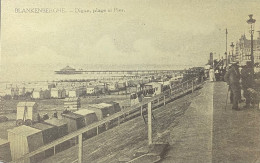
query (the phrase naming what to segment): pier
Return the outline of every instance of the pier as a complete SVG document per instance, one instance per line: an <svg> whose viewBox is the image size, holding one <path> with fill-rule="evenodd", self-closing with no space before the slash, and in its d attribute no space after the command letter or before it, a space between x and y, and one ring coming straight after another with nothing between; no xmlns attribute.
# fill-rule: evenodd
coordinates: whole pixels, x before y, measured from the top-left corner
<svg viewBox="0 0 260 163"><path fill-rule="evenodd" d="M135 75L146 75L163 74L170 74L179 73L183 73L186 71L184 70L76 70L71 73L74 74L72 73L79 74L115 74L128 75L126 74ZM62 71L54 71L57 73L62 74ZM66 74L65 72L64 74Z"/></svg>

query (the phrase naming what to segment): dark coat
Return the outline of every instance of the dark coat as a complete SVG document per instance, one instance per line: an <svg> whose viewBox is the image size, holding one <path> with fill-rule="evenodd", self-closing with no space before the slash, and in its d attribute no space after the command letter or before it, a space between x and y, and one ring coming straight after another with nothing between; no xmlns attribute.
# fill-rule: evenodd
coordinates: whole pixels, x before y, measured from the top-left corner
<svg viewBox="0 0 260 163"><path fill-rule="evenodd" d="M254 77L252 69L247 67L244 67L241 71L241 78L242 88L245 89L249 88L253 88L254 82Z"/></svg>
<svg viewBox="0 0 260 163"><path fill-rule="evenodd" d="M239 86L240 84L239 85L240 75L239 70L237 66L232 66L226 73L224 77L224 79L228 84L229 85Z"/></svg>

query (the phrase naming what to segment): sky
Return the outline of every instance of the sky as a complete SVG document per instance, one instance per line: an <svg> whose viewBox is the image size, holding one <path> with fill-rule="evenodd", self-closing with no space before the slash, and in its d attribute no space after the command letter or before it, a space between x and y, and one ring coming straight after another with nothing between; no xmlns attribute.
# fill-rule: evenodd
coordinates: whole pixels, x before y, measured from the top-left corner
<svg viewBox="0 0 260 163"><path fill-rule="evenodd" d="M6 66L10 65L23 64L29 65L34 64L58 64L63 63L64 65L87 64L116 65L136 65L140 64L159 65L172 65L188 67L205 65L209 57L209 53L213 52L215 57L224 56L225 48L225 29L228 28L228 51L230 51L230 46L231 42L236 42L244 33L249 38L248 25L246 21L248 18L248 14L253 14L256 20L255 29L260 31L260 5L259 0L157 0L54 0L3 0L1 8L1 64ZM29 8L51 8L49 9L63 8L66 13L27 13L15 12ZM89 10L93 13L75 13L79 10ZM106 13L92 12L96 10L106 10ZM258 34L253 35L257 38Z"/></svg>

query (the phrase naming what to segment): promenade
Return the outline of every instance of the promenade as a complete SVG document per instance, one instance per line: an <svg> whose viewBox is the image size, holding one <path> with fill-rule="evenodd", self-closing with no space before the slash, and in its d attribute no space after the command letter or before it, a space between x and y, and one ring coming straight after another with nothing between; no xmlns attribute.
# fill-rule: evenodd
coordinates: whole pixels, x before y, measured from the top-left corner
<svg viewBox="0 0 260 163"><path fill-rule="evenodd" d="M260 156L260 111L256 109L243 109L240 111L236 111L231 109L232 105L228 104L226 111L225 108L225 103L226 97L227 87L225 83L214 83L214 100L213 104L214 108L213 113L213 131L212 162L216 163L217 162L248 163L255 162ZM239 106L241 108L246 104L244 103Z"/></svg>
<svg viewBox="0 0 260 163"><path fill-rule="evenodd" d="M253 163L259 161L260 153L260 111L255 109L244 109L240 111L231 110L231 104L228 103L226 110L225 107L227 89L227 85L223 82L206 82L203 86L203 88L196 91L159 108L154 111L154 115L156 119L153 123L153 142L168 142L170 145L164 159L160 162L165 163L212 163ZM148 142L147 137L147 126L140 116L108 131L88 140L84 141L84 162L110 162L112 163L117 162L121 158L129 158L137 151L143 148L147 147ZM73 147L43 161L45 163L52 163L72 162L77 159L77 147Z"/></svg>
<svg viewBox="0 0 260 163"><path fill-rule="evenodd" d="M227 85L223 82L218 82L210 83L206 83L198 96L194 97L191 104L184 115L179 120L179 125L171 129L171 137L170 141L171 147L166 157L162 162L165 163L211 163L209 162L218 163L255 163L260 155L260 111L255 109L243 109L240 111L231 110L232 105L228 102L227 108L225 109L227 90ZM240 104L241 109L244 104Z"/></svg>

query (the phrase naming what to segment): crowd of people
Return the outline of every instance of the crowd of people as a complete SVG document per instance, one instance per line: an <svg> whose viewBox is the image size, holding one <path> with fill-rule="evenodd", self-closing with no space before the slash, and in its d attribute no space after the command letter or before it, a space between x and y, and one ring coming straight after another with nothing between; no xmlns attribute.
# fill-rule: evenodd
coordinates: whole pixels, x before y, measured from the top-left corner
<svg viewBox="0 0 260 163"><path fill-rule="evenodd" d="M228 83L230 94L230 101L232 104L232 109L236 110L240 110L241 108L237 107L239 106L238 104L242 102L243 102L241 94L241 89L243 92L243 96L245 99L245 103L244 108L249 108L254 107L255 103L254 98L255 87L254 72L253 66L251 62L247 62L245 66L241 66L241 69L239 66L237 62L231 65L228 70L225 74L224 77L224 81Z"/></svg>
<svg viewBox="0 0 260 163"><path fill-rule="evenodd" d="M224 76L226 72L226 68L223 66L219 67L217 67L214 69L211 67L209 70L209 80L212 81L224 81Z"/></svg>

